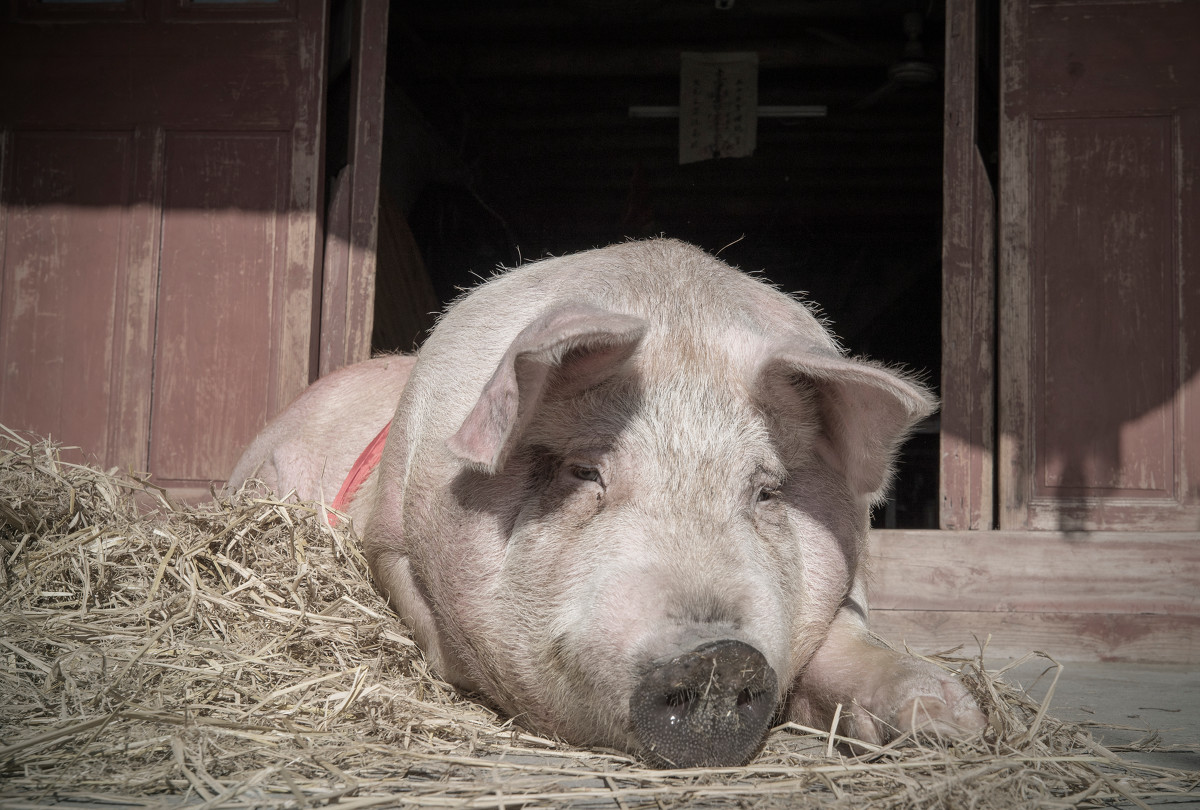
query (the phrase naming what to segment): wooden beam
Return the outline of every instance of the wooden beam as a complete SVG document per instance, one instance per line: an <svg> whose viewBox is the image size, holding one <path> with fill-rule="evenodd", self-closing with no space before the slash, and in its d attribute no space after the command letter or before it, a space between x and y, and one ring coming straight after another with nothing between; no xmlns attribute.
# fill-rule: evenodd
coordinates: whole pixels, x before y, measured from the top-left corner
<svg viewBox="0 0 1200 810"><path fill-rule="evenodd" d="M897 167L919 167L935 180L941 177L942 151L939 145L927 136L899 135L894 137L848 136L843 143L833 134L802 134L793 129L766 132L760 124L756 154L751 162L718 162L714 164L731 174L745 175L748 171L769 171L798 168L815 170L856 171L862 174ZM592 167L610 164L629 166L641 164L648 169L655 166L678 171L678 129L663 130L660 126L644 131L619 130L596 133L586 139L573 132L549 132L538 138L506 140L489 138L480 148L488 168L498 164L523 164L527 170L531 162L567 161ZM700 167L692 166L686 170L693 171Z"/></svg>
<svg viewBox="0 0 1200 810"><path fill-rule="evenodd" d="M904 631L904 637L924 648L963 643L992 634L1002 655L1036 648L1073 659L1200 663L1200 532L1162 533L1128 533L873 531L870 554L872 623L878 628Z"/></svg>
<svg viewBox="0 0 1200 810"><path fill-rule="evenodd" d="M473 43L440 43L437 63L412 65L417 76L440 77L450 74L462 79L540 76L565 77L650 77L679 76L681 47L677 44L614 44L602 49L591 49L581 57L578 43L491 43L485 46ZM728 51L751 51L758 54L760 71L804 67L885 67L889 62L886 51L876 60L866 60L859 52L818 39L794 40L784 43L774 39L769 41L755 40L729 40L721 42L721 49Z"/></svg>
<svg viewBox="0 0 1200 810"><path fill-rule="evenodd" d="M943 611L871 610L871 629L890 643L924 654L960 648L958 655L975 656L983 646L987 660L1016 658L1034 651L1043 652L1059 661L1097 662L1101 661L1189 665L1200 665L1200 617L1123 614L996 613L964 611Z"/></svg>
<svg viewBox="0 0 1200 810"><path fill-rule="evenodd" d="M405 13L423 33L431 37L442 33L461 36L465 33L480 37L494 37L497 30L552 32L558 29L576 30L581 21L622 26L627 35L649 37L664 31L660 36L678 36L676 26L707 22L723 13L715 12L711 3L677 3L647 7L634 5L632 11L605 11L599 4L594 12L567 5L537 5L524 8L508 4L489 4L469 7L452 4L430 4L424 8L437 10L428 12L419 9ZM791 31L800 23L811 26L848 23L861 28L863 19L898 17L912 5L898 0L757 0L752 5L753 21L777 25L789 25ZM629 23L638 21L654 22L655 26L646 26L644 31L629 30ZM868 50L871 44L854 38L853 44ZM730 19L745 19L744 15L724 13ZM887 44L895 45L893 34Z"/></svg>

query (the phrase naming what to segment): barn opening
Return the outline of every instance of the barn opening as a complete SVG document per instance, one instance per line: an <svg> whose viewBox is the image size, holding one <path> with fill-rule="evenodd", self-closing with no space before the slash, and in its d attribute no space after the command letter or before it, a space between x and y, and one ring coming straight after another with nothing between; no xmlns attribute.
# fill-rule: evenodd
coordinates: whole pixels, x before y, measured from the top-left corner
<svg viewBox="0 0 1200 810"><path fill-rule="evenodd" d="M433 313L496 268L633 238L664 235L692 242L815 302L850 352L906 367L940 387L944 4L895 0L860 2L578 0L508 4L413 1L392 5L390 17L373 351L413 350L433 321ZM679 106L681 53L753 54L757 63L757 132L751 156L680 163L680 118L631 113L631 109ZM877 526L935 529L938 519L938 422L935 416L905 445L892 499L873 516ZM804 116L775 112L800 107Z"/></svg>

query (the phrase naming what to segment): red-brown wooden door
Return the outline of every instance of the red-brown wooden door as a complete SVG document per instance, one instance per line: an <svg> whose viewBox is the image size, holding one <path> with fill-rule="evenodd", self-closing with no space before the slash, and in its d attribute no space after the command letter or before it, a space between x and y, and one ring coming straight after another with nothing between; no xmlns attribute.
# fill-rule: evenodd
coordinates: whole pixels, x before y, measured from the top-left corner
<svg viewBox="0 0 1200 810"><path fill-rule="evenodd" d="M1200 518L1200 258L1200 3L1022 2L1002 3L1003 48L1001 134L999 282L999 513L1001 528L1080 530L1197 530Z"/></svg>
<svg viewBox="0 0 1200 810"><path fill-rule="evenodd" d="M227 475L241 448L265 422L308 383L314 355L314 285L320 277L321 144L327 4L318 0L241 3L198 0L131 0L101 3L11 0L0 24L0 278L0 422L78 445L101 464L153 471L156 482L179 489L202 489Z"/></svg>

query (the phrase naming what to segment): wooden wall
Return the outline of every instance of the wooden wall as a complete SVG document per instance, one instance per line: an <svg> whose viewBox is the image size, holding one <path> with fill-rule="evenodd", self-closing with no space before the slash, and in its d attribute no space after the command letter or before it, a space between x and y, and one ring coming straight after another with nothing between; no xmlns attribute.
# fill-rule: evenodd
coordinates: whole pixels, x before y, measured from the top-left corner
<svg viewBox="0 0 1200 810"><path fill-rule="evenodd" d="M1038 649L1063 660L1100 660L1154 662L1200 665L1200 544L1195 533L1119 533L872 531L870 607L872 628L893 643L907 643L922 653L964 645L965 654L974 654L985 640L989 657L1014 657Z"/></svg>

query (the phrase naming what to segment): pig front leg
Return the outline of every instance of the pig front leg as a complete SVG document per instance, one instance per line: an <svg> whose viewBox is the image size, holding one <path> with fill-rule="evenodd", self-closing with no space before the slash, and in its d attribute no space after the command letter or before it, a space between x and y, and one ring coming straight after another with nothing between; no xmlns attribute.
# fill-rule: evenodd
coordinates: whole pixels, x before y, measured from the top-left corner
<svg viewBox="0 0 1200 810"><path fill-rule="evenodd" d="M851 598L839 609L826 639L794 685L789 698L788 719L801 725L829 729L838 705L843 706L836 734L874 744L882 744L913 730L950 737L963 737L981 732L987 720L966 688L950 673L930 663L891 649L868 631L864 596L860 587L856 586Z"/></svg>

